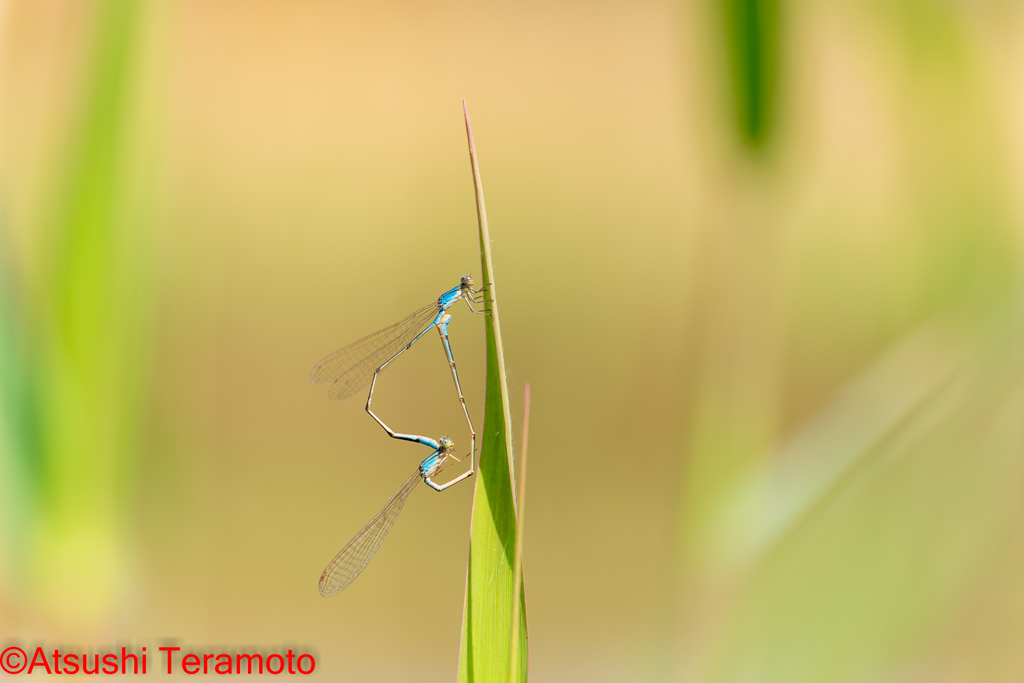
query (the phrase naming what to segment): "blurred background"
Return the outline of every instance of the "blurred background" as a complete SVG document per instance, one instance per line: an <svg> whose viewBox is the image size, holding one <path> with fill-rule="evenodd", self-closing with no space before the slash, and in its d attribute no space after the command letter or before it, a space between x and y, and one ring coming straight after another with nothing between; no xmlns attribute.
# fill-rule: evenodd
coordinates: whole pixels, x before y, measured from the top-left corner
<svg viewBox="0 0 1024 683"><path fill-rule="evenodd" d="M525 562L532 679L539 681L1017 681L1024 666L1024 249L1024 5L998 0L710 0L695 2L378 3L4 0L0 18L0 637L90 646L171 638L201 647L298 644L318 654L318 673L343 681L451 681L456 676L472 488L462 484L439 496L418 491L372 565L346 593L325 601L315 587L324 566L427 454L386 438L355 399L336 404L306 378L318 358L425 305L481 266L461 98L473 118L490 221L516 430L524 380L533 386ZM429 336L382 376L374 406L395 429L468 443L438 341ZM456 308L451 338L474 419L483 415L483 321Z"/></svg>

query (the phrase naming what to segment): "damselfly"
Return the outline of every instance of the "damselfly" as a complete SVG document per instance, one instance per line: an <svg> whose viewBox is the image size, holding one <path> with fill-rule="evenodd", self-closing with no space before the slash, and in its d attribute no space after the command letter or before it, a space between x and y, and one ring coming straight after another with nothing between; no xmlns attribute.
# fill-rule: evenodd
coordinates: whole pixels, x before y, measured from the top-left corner
<svg viewBox="0 0 1024 683"><path fill-rule="evenodd" d="M345 400L370 382L370 390L366 406L367 412L395 439L397 435L371 411L371 405L377 374L408 349L432 327L436 327L439 333L459 398L471 436L471 474L475 455L475 433L460 385L447 331L451 317L447 310L463 299L472 312L484 315L486 311L474 309L472 304L484 303L473 297L487 288L473 289L473 276L467 275L461 278L460 285L442 294L437 301L414 312L397 323L356 341L332 353L314 365L310 373L310 381L315 384L330 384L328 395L331 400Z"/></svg>
<svg viewBox="0 0 1024 683"><path fill-rule="evenodd" d="M393 433L396 438L417 442L432 448L434 452L423 461L416 470L396 492L377 515L335 556L322 573L319 582L320 593L325 597L330 597L345 589L365 568L394 524L406 501L421 478L429 486L438 491L442 491L472 474L471 470L444 484L438 484L431 480L455 459L452 453L454 446L452 440L445 436L436 441L426 437Z"/></svg>

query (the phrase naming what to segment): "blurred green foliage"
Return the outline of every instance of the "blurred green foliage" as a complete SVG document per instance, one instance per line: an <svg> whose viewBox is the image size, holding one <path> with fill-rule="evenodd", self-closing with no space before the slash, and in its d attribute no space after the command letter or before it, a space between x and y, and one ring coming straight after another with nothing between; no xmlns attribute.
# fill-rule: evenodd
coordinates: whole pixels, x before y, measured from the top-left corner
<svg viewBox="0 0 1024 683"><path fill-rule="evenodd" d="M143 359L146 253L146 226L140 222L138 184L132 176L141 172L129 146L138 48L135 43L143 5L125 0L107 0L93 5L95 33L80 102L69 119L66 145L50 170L35 232L38 261L17 270L25 275L15 290L18 301L5 333L4 423L11 426L6 443L9 463L31 463L19 469L23 480L14 488L36 496L21 496L31 541L12 548L17 579L34 601L55 617L87 626L110 612L122 587L125 546L123 512L138 419L138 375Z"/></svg>
<svg viewBox="0 0 1024 683"><path fill-rule="evenodd" d="M721 0L725 41L732 84L732 90L737 129L741 140L752 147L759 147L765 144L770 136L777 85L777 52L779 20L777 16L779 9L777 0Z"/></svg>

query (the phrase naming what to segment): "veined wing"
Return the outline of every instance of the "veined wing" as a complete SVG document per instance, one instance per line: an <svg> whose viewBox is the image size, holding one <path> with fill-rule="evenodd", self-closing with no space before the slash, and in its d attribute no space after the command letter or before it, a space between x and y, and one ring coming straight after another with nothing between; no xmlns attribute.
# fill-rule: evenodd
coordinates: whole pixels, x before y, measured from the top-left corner
<svg viewBox="0 0 1024 683"><path fill-rule="evenodd" d="M325 569L319 580L319 591L325 597L331 597L346 588L362 571L370 561L397 519L407 499L421 479L419 469L395 493L380 512L335 556Z"/></svg>
<svg viewBox="0 0 1024 683"><path fill-rule="evenodd" d="M332 353L313 366L310 373L310 381L315 384L331 384L328 394L331 400L340 400L350 397L369 382L375 369L398 352L421 332L437 314L437 305L433 303L414 312L397 323L364 337Z"/></svg>

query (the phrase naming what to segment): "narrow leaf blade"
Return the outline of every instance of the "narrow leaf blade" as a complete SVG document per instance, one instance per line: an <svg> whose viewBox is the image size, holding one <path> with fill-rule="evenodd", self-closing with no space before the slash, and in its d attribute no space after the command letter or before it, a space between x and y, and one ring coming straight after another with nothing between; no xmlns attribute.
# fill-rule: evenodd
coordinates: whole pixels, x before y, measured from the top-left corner
<svg viewBox="0 0 1024 683"><path fill-rule="evenodd" d="M511 472L511 435L509 403L497 304L497 290L495 285L485 207L473 139L467 111L466 121L474 179L480 235L483 284L486 288L486 360L485 405L480 454L474 496L458 681L462 683L487 683L507 680L509 670L511 609L513 597L513 568L516 522ZM521 591L518 681L527 681L528 642L526 620L525 589Z"/></svg>

